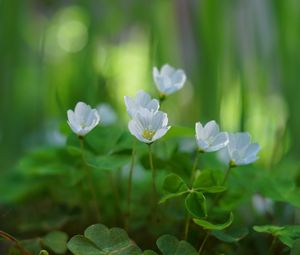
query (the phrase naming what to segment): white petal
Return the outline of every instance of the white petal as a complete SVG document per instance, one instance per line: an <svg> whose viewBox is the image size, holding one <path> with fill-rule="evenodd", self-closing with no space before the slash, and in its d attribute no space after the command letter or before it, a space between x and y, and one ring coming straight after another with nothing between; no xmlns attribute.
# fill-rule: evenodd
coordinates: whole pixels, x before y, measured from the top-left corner
<svg viewBox="0 0 300 255"><path fill-rule="evenodd" d="M77 125L75 124L77 123L72 123L68 121L69 122L67 122L73 132L78 135L80 132L81 128Z"/></svg>
<svg viewBox="0 0 300 255"><path fill-rule="evenodd" d="M209 147L209 145L205 140L201 139L197 139L197 144L199 149L204 151L208 151L207 150Z"/></svg>
<svg viewBox="0 0 300 255"><path fill-rule="evenodd" d="M205 125L204 129L206 139L207 138L215 136L219 133L219 127L217 123L213 120L214 121L210 121Z"/></svg>
<svg viewBox="0 0 300 255"><path fill-rule="evenodd" d="M249 145L250 143L251 138L249 133L248 132L245 132L241 133L237 133L236 136L237 141L236 145L237 147L235 148L240 149L241 149Z"/></svg>
<svg viewBox="0 0 300 255"><path fill-rule="evenodd" d="M243 158L240 153L240 152L235 150L233 151L229 151L229 155L232 161L233 161L238 165L237 161L238 162L240 162L244 159Z"/></svg>
<svg viewBox="0 0 300 255"><path fill-rule="evenodd" d="M256 156L249 156L251 157L247 157L236 161L236 165L245 165L250 164L254 162L260 158Z"/></svg>
<svg viewBox="0 0 300 255"><path fill-rule="evenodd" d="M247 157L252 156L254 156L259 152L260 148L259 144L255 143L251 144L247 147L245 154Z"/></svg>
<svg viewBox="0 0 300 255"><path fill-rule="evenodd" d="M173 67L172 67L168 64L166 64L162 66L161 71L161 75L164 76L171 76L174 72L175 71Z"/></svg>
<svg viewBox="0 0 300 255"><path fill-rule="evenodd" d="M203 139L204 137L204 129L201 123L202 122L197 122L195 125L196 138L197 140L199 139Z"/></svg>
<svg viewBox="0 0 300 255"><path fill-rule="evenodd" d="M153 113L147 109L146 108L142 108L136 113L135 117L136 121L138 121L144 130L145 129L150 129L152 125L152 119Z"/></svg>
<svg viewBox="0 0 300 255"><path fill-rule="evenodd" d="M218 152L218 157L220 160L221 161L226 164L230 164L229 163L231 159L228 149L228 147L225 147Z"/></svg>
<svg viewBox="0 0 300 255"><path fill-rule="evenodd" d="M130 120L128 124L128 128L131 134L134 136L139 140L143 142L149 143L149 141L141 136L142 129L141 131L139 124L140 123L138 123L134 120Z"/></svg>
<svg viewBox="0 0 300 255"><path fill-rule="evenodd" d="M156 99L152 99L146 106L147 109L155 111L158 111L159 107L159 101Z"/></svg>
<svg viewBox="0 0 300 255"><path fill-rule="evenodd" d="M74 125L77 123L76 121L74 112L71 110L69 110L67 111L68 121Z"/></svg>
<svg viewBox="0 0 300 255"><path fill-rule="evenodd" d="M77 135L81 136L85 136L89 131L88 130L80 129L77 134Z"/></svg>
<svg viewBox="0 0 300 255"><path fill-rule="evenodd" d="M228 144L228 140L227 133L223 132L222 132L217 135L207 151L207 152L211 152L219 150L224 147Z"/></svg>
<svg viewBox="0 0 300 255"><path fill-rule="evenodd" d="M78 117L79 116L83 116L87 115L87 114L91 109L91 107L83 102L78 102L75 107L75 111L74 111L76 116Z"/></svg>
<svg viewBox="0 0 300 255"><path fill-rule="evenodd" d="M157 67L153 67L153 72L152 72L154 80L158 77L160 76L160 75L159 71Z"/></svg>
<svg viewBox="0 0 300 255"><path fill-rule="evenodd" d="M166 90L165 79L163 77L159 76L158 76L155 81L155 83L157 88L160 92L165 94Z"/></svg>
<svg viewBox="0 0 300 255"><path fill-rule="evenodd" d="M167 114L163 112L159 111L155 113L152 119L152 126L154 131L155 129L155 131L161 128L166 126L168 123L168 121Z"/></svg>
<svg viewBox="0 0 300 255"><path fill-rule="evenodd" d="M143 91L138 91L136 97L136 101L135 99L136 104L144 107L149 103L151 99L150 95Z"/></svg>
<svg viewBox="0 0 300 255"><path fill-rule="evenodd" d="M127 111L130 116L133 117L138 109L138 108L136 104L132 98L128 96L124 96L124 100L126 108Z"/></svg>
<svg viewBox="0 0 300 255"><path fill-rule="evenodd" d="M173 74L172 81L174 85L174 86L176 89L177 90L181 89L183 87L186 80L186 76L183 70L180 69L178 70Z"/></svg>
<svg viewBox="0 0 300 255"><path fill-rule="evenodd" d="M139 129L138 128L135 120L131 120L130 122L129 120L128 127L128 128L131 134L135 136L137 136L139 132Z"/></svg>
<svg viewBox="0 0 300 255"><path fill-rule="evenodd" d="M86 127L84 128L79 131L79 135L84 136L92 130L92 128L90 127Z"/></svg>
<svg viewBox="0 0 300 255"><path fill-rule="evenodd" d="M141 131L139 127L139 126L135 120L130 120L128 123L128 128L130 133L135 136L139 136L138 135Z"/></svg>
<svg viewBox="0 0 300 255"><path fill-rule="evenodd" d="M152 142L160 138L165 135L170 128L170 126L166 127L165 127L158 130L157 131L153 137L152 140Z"/></svg>
<svg viewBox="0 0 300 255"><path fill-rule="evenodd" d="M98 111L96 109L92 109L88 114L86 117L85 124L85 126L91 126L92 128L96 126L96 124L97 126L100 120L100 116L99 118Z"/></svg>

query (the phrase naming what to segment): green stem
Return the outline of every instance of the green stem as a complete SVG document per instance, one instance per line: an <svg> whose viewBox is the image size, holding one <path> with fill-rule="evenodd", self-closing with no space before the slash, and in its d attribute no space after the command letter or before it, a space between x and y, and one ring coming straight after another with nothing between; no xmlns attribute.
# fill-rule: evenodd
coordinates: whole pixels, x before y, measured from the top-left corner
<svg viewBox="0 0 300 255"><path fill-rule="evenodd" d="M274 236L271 244L268 251L268 255L270 255L274 254L274 251L276 244L277 239L276 236Z"/></svg>
<svg viewBox="0 0 300 255"><path fill-rule="evenodd" d="M198 151L194 160L193 167L191 173L191 184L192 186L195 178L195 176L196 170L199 158L199 154ZM187 240L188 238L189 229L190 223L191 218L187 212L185 224L184 236L184 240Z"/></svg>
<svg viewBox="0 0 300 255"><path fill-rule="evenodd" d="M189 229L191 217L189 216L188 212L187 212L185 224L184 236L184 240L187 240L188 239Z"/></svg>
<svg viewBox="0 0 300 255"><path fill-rule="evenodd" d="M115 205L116 214L119 215L121 215L120 200L120 196L118 188L118 184L116 183L117 181L113 173L111 173L113 172L109 173L111 182L111 187L113 192ZM118 170L120 170L119 168Z"/></svg>
<svg viewBox="0 0 300 255"><path fill-rule="evenodd" d="M87 163L84 156L84 139L83 137L79 137L80 144L81 150L82 162L83 160L84 167L86 174L87 182L91 195L91 196L93 199L93 205L96 215L98 221L102 220L101 219L101 216L99 208L99 205L97 197L96 189L93 182L93 178L90 170L88 167Z"/></svg>
<svg viewBox="0 0 300 255"><path fill-rule="evenodd" d="M31 253L30 253L24 248L22 246L18 240L9 234L5 232L0 230L0 236L9 241L13 243L17 249L21 252L22 255L31 255Z"/></svg>
<svg viewBox="0 0 300 255"><path fill-rule="evenodd" d="M136 145L136 141L134 138L133 142L132 153L131 159L131 163L129 171L128 185L127 202L127 207L128 211L126 224L125 227L127 231L129 228L130 221L131 205L131 195L132 183L132 179L135 162Z"/></svg>
<svg viewBox="0 0 300 255"><path fill-rule="evenodd" d="M191 183L192 185L195 179L196 170L199 158L199 153L198 151L194 160L193 167L191 173Z"/></svg>
<svg viewBox="0 0 300 255"><path fill-rule="evenodd" d="M225 172L225 175L221 185L224 186L226 183L228 179L230 172L232 168L232 167L233 166L229 165ZM222 193L218 193L218 194L213 201L212 206L213 206L217 205L223 194Z"/></svg>
<svg viewBox="0 0 300 255"><path fill-rule="evenodd" d="M150 143L148 147L149 151L149 162L152 173L152 185L153 193L156 194L156 186L155 181L156 177L156 173L153 163L152 149L152 145Z"/></svg>
<svg viewBox="0 0 300 255"><path fill-rule="evenodd" d="M201 254L208 239L210 234L209 231L207 231L205 236L198 251L198 255L200 255Z"/></svg>
<svg viewBox="0 0 300 255"><path fill-rule="evenodd" d="M222 186L224 186L226 183L229 176L230 172L232 168L232 167L230 164L226 170L224 178L222 182Z"/></svg>
<svg viewBox="0 0 300 255"><path fill-rule="evenodd" d="M159 96L159 101L161 107L162 103L166 100L166 95L162 94Z"/></svg>

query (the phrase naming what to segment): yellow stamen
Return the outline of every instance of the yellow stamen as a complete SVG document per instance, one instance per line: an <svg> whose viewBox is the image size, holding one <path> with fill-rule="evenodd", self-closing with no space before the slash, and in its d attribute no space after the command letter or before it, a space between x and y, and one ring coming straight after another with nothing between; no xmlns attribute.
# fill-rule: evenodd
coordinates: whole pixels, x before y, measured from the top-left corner
<svg viewBox="0 0 300 255"><path fill-rule="evenodd" d="M152 140L153 136L155 135L155 131L149 130L144 130L142 134L143 137L148 140Z"/></svg>

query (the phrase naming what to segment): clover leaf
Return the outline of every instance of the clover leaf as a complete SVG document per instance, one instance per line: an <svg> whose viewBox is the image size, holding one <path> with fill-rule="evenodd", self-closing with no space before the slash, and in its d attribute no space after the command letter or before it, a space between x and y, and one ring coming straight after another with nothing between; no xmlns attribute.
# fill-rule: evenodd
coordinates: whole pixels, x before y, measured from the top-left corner
<svg viewBox="0 0 300 255"><path fill-rule="evenodd" d="M171 235L163 235L158 239L156 243L159 249L162 253L164 255L196 255L198 254L194 247L189 244L188 242L184 241L180 241L175 237Z"/></svg>
<svg viewBox="0 0 300 255"><path fill-rule="evenodd" d="M291 248L293 245L295 241L295 240L300 239L300 227L299 225L291 226L279 226L269 225L266 225L262 226L254 226L253 229L257 232L263 233L267 233L272 235L276 237L283 243L289 247Z"/></svg>
<svg viewBox="0 0 300 255"><path fill-rule="evenodd" d="M113 228L109 229L105 226L101 224L92 225L85 230L84 235L77 235L71 238L67 245L68 249L75 255L104 255L108 254L123 255L142 255L141 249L132 241L130 239L127 234L123 229L117 228Z"/></svg>
<svg viewBox="0 0 300 255"><path fill-rule="evenodd" d="M231 225L233 221L234 217L233 218L233 213L231 212L229 217L228 220L223 223L219 224L213 223L203 219L193 219L194 222L198 225L204 228L204 229L211 230L221 230L225 229Z"/></svg>
<svg viewBox="0 0 300 255"><path fill-rule="evenodd" d="M163 183L163 188L165 195L161 198L160 203L162 203L166 201L171 198L180 196L188 192L189 188L188 187L181 177L175 174L171 174L167 176L166 176Z"/></svg>

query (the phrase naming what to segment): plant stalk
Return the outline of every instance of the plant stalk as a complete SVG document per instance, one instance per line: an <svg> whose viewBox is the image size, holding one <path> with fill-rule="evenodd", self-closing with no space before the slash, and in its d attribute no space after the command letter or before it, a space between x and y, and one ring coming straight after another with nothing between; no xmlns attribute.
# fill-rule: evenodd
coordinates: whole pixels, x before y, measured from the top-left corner
<svg viewBox="0 0 300 255"><path fill-rule="evenodd" d="M232 167L230 164L226 170L224 178L222 182L222 186L225 185L228 179L230 172L232 168Z"/></svg>
<svg viewBox="0 0 300 255"><path fill-rule="evenodd" d="M131 162L129 172L128 184L127 201L127 218L125 226L126 230L130 229L129 228L130 221L131 207L131 197L132 183L132 179L135 162L136 146L136 141L134 138L133 143L131 159Z"/></svg>
<svg viewBox="0 0 300 255"><path fill-rule="evenodd" d="M202 252L208 239L210 234L209 231L207 231L205 236L198 251L198 255L200 255Z"/></svg>
<svg viewBox="0 0 300 255"><path fill-rule="evenodd" d="M190 217L188 212L187 212L185 224L184 236L184 240L187 240L188 239L189 229L191 217Z"/></svg>
<svg viewBox="0 0 300 255"><path fill-rule="evenodd" d="M199 154L197 151L196 157L195 157L191 173L191 184L192 186L195 179L195 175L198 162L199 158ZM190 217L188 212L187 212L185 224L184 236L184 240L187 240L188 238L189 229L191 217Z"/></svg>
<svg viewBox="0 0 300 255"><path fill-rule="evenodd" d="M150 144L148 145L149 153L149 162L152 173L152 185L153 193L156 194L156 186L155 181L156 177L156 173L153 163L152 149L152 145Z"/></svg>
<svg viewBox="0 0 300 255"><path fill-rule="evenodd" d="M81 150L82 162L83 160L84 168L86 173L87 183L93 200L93 204L94 210L96 214L97 219L100 223L101 218L101 214L99 208L99 203L97 197L96 189L93 182L93 178L90 170L88 167L87 163L84 156L84 141L83 137L79 137L80 144Z"/></svg>
<svg viewBox="0 0 300 255"><path fill-rule="evenodd" d="M191 185L192 185L195 179L196 170L199 158L199 153L198 151L194 160L193 167L191 173Z"/></svg>
<svg viewBox="0 0 300 255"><path fill-rule="evenodd" d="M30 253L23 247L22 246L18 240L9 234L4 231L1 231L0 229L0 236L9 241L13 243L17 249L21 252L22 255L31 255L31 253Z"/></svg>
<svg viewBox="0 0 300 255"><path fill-rule="evenodd" d="M274 251L276 244L277 239L276 236L274 236L272 242L270 246L267 254L270 255L274 254Z"/></svg>

